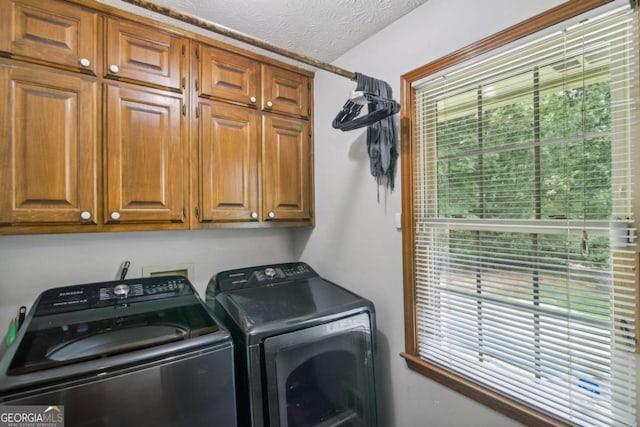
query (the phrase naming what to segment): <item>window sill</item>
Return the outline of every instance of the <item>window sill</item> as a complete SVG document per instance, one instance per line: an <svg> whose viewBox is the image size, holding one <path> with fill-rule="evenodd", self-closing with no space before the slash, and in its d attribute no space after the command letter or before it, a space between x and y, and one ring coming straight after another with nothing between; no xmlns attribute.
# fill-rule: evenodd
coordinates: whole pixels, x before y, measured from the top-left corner
<svg viewBox="0 0 640 427"><path fill-rule="evenodd" d="M551 427L569 426L570 425L549 416L483 387L453 373L421 359L417 356L406 353L401 353L407 364L408 368L497 411L518 421L528 426L536 427L540 426Z"/></svg>

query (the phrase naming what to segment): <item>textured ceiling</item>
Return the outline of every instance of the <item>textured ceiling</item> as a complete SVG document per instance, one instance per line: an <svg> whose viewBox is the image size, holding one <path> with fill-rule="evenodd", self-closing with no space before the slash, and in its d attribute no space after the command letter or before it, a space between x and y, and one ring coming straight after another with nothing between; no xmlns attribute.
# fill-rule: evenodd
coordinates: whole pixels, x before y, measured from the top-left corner
<svg viewBox="0 0 640 427"><path fill-rule="evenodd" d="M325 61L331 62L367 38L428 0L232 0L151 0L157 3L201 18L276 44L287 49ZM134 11L118 0L99 0L104 3Z"/></svg>

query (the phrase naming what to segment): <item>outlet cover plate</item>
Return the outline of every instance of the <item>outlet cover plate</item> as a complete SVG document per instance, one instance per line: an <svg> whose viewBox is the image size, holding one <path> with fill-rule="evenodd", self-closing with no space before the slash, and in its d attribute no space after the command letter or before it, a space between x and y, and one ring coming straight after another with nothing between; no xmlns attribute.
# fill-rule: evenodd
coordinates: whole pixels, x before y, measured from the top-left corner
<svg viewBox="0 0 640 427"><path fill-rule="evenodd" d="M166 265L154 266L142 266L142 276L145 277L168 276L169 275L180 275L186 277L187 279L191 279L194 277L193 272L194 268L193 264L189 263L183 264Z"/></svg>

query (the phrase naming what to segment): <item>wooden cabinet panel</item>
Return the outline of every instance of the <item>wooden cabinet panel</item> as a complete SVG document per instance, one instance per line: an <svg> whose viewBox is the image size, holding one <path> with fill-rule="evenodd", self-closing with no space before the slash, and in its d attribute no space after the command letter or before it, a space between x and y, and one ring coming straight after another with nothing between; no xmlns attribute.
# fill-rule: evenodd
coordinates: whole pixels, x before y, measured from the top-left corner
<svg viewBox="0 0 640 427"><path fill-rule="evenodd" d="M219 98L250 105L259 105L260 97L259 81L260 75L258 61L220 49L200 44L199 48L198 92L199 96Z"/></svg>
<svg viewBox="0 0 640 427"><path fill-rule="evenodd" d="M312 193L311 184L312 171L311 152L308 121L303 120L266 115L263 119L263 157L262 161L263 183L263 216L265 220L310 220L312 216Z"/></svg>
<svg viewBox="0 0 640 427"><path fill-rule="evenodd" d="M186 141L183 123L181 96L168 92L122 84L107 84L106 89L106 140L105 223L147 222L184 222L183 210L186 206Z"/></svg>
<svg viewBox="0 0 640 427"><path fill-rule="evenodd" d="M27 0L1 0L0 5L0 50L16 55L50 62L67 66L91 70L95 73L98 40L97 21L98 14L82 7L59 1Z"/></svg>
<svg viewBox="0 0 640 427"><path fill-rule="evenodd" d="M109 77L127 79L173 89L180 91L184 90L182 77L183 73L183 48L184 42L182 38L156 29L134 23L113 18L107 18L107 29L105 74Z"/></svg>
<svg viewBox="0 0 640 427"><path fill-rule="evenodd" d="M202 101L200 105L199 134L199 148L201 164L200 171L200 185L201 191L200 212L200 221L258 221L258 129L259 125L258 112L252 109L215 102Z"/></svg>
<svg viewBox="0 0 640 427"><path fill-rule="evenodd" d="M97 83L89 78L24 66L6 66L0 63L0 87L6 98L0 107L0 222L8 224L53 223L65 223L69 224L94 223L97 215L96 174L97 118Z"/></svg>
<svg viewBox="0 0 640 427"><path fill-rule="evenodd" d="M276 112L304 117L310 116L310 82L308 78L302 75L276 67L262 64L262 109Z"/></svg>

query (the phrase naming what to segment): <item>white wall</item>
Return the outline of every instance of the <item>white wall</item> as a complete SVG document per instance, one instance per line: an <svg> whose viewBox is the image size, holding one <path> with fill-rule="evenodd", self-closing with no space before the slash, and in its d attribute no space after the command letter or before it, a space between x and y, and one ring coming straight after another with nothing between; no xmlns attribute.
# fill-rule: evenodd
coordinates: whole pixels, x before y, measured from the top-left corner
<svg viewBox="0 0 640 427"><path fill-rule="evenodd" d="M394 228L394 213L401 210L399 177L396 191L378 203L376 185L369 173L368 159L366 155L364 130L344 132L331 129L331 121L356 84L327 72L318 72L315 81L315 130L316 204L317 225L313 231L303 230L295 232L295 249L299 256L328 278L349 288L372 300L376 306L379 333L378 358L381 383L381 426L413 427L424 426L512 426L518 423L407 369L404 361L399 355L404 349L401 253L401 233ZM385 80L392 85L395 97L399 99L400 75L557 5L560 0L518 1L510 0L430 0L422 6L375 35L336 61L336 65Z"/></svg>
<svg viewBox="0 0 640 427"><path fill-rule="evenodd" d="M0 329L0 336L4 336L11 317L15 315L20 305L30 306L41 292L52 287L115 279L121 264L124 260L131 260L131 266L127 277L141 276L143 266L159 266L189 263L193 265L194 276L190 279L204 298L207 282L213 274L223 270L252 265L291 261L294 255L291 243L291 231L283 229L260 229L256 230L213 230L119 233L102 233L14 236L0 236Z"/></svg>

